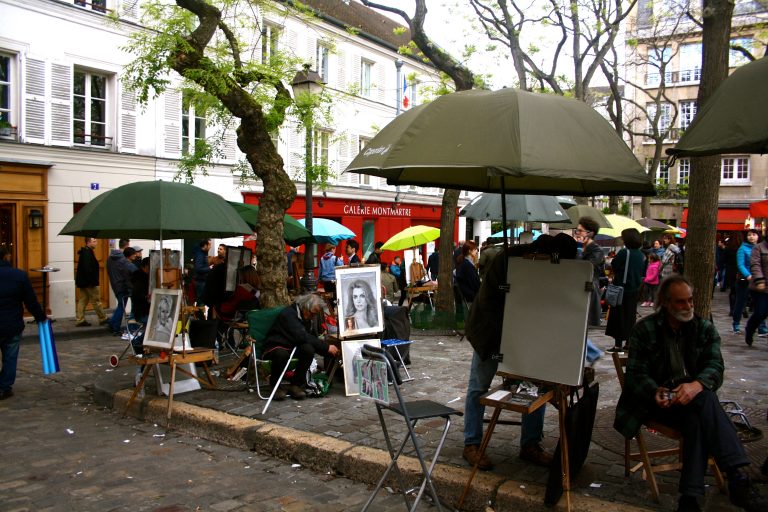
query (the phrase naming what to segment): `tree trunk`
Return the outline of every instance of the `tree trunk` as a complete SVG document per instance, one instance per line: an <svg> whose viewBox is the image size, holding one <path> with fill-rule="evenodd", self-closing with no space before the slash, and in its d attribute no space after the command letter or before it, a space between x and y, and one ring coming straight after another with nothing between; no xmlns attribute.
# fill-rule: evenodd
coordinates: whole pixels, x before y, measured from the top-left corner
<svg viewBox="0 0 768 512"><path fill-rule="evenodd" d="M705 318L711 318L711 303L719 187L720 183L720 156L692 158L689 194L688 234L686 241L685 274L693 285L694 303L698 314ZM728 0L703 0L703 53L702 76L697 99L700 110L727 75L733 3Z"/></svg>
<svg viewBox="0 0 768 512"><path fill-rule="evenodd" d="M454 253L453 239L457 208L460 191L451 189L445 189L442 202L441 225L441 234L439 250L440 258L439 266L438 289L436 301L436 310L446 312L454 312L453 283L453 277L452 273L454 268L453 251Z"/></svg>

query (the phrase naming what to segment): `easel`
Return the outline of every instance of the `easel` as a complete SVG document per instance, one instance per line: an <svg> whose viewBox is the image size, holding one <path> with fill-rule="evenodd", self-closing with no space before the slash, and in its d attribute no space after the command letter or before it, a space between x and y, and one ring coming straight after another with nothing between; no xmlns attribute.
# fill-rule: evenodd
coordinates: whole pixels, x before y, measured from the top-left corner
<svg viewBox="0 0 768 512"><path fill-rule="evenodd" d="M486 432L482 440L479 450L479 455L458 503L460 510L469 492L474 478L478 470L478 465L485 453L502 411L506 410L526 414L533 413L550 401L558 410L559 421L562 488L566 498L566 511L571 511L569 451L565 420L565 416L567 409L567 399L573 386L522 378L503 372L496 373L505 379L522 380L527 380L547 389L536 396L519 395L504 384L494 387L479 399L480 404L493 408L493 413Z"/></svg>
<svg viewBox="0 0 768 512"><path fill-rule="evenodd" d="M162 351L158 354L153 354L150 350L159 350L155 347L145 347L145 354L128 358L132 363L143 367L141 377L127 403L122 416L124 416L143 387L151 369L155 368L158 373L160 364L168 364L170 368L170 378L168 392L167 419L170 424L172 411L174 387L177 370L190 377L195 379L202 385L212 389L216 389L216 384L208 368L208 361L216 361L214 349L202 348L198 349L188 348L186 343L187 335L186 322L192 314L199 312L200 308L186 305L185 296L182 292L181 297L182 305L179 312L182 323L181 334L182 345L179 353L174 338L173 345L167 348L168 352ZM161 281L162 288L171 289L181 289L181 268L165 268L158 270L157 278ZM189 371L181 365L201 363L205 374L204 379ZM165 250L163 254L163 258L169 259L170 250ZM165 280L170 276L171 280Z"/></svg>

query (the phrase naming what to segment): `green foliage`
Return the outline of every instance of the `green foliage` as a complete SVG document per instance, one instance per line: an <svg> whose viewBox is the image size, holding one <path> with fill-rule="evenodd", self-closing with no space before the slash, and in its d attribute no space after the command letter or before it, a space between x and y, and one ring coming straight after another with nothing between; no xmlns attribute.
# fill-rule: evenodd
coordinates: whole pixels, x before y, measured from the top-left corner
<svg viewBox="0 0 768 512"><path fill-rule="evenodd" d="M628 216L629 216L630 212L630 208L631 206L629 202L621 202L618 211L619 211L619 215Z"/></svg>
<svg viewBox="0 0 768 512"><path fill-rule="evenodd" d="M407 32L407 28L403 26L401 26L393 29L393 34L399 36L399 35L403 35Z"/></svg>
<svg viewBox="0 0 768 512"><path fill-rule="evenodd" d="M345 29L347 33L354 36L358 36L359 35L361 31L358 27L346 26Z"/></svg>

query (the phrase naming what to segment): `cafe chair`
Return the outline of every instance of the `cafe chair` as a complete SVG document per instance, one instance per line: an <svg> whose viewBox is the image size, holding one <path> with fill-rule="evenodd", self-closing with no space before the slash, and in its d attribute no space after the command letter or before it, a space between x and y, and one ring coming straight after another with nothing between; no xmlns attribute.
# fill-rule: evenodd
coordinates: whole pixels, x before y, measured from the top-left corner
<svg viewBox="0 0 768 512"><path fill-rule="evenodd" d="M296 347L291 351L288 362L284 368L278 369L273 367L272 361L262 359L265 338L278 316L285 307L272 308L249 311L246 316L248 327L248 335L250 339L249 356L249 374L252 374L258 396L263 400L268 400L260 414L265 414L273 399L275 394L288 370L298 362L294 358ZM274 387L268 396L264 396L259 379L264 378L267 382L273 371L280 371L280 375Z"/></svg>
<svg viewBox="0 0 768 512"><path fill-rule="evenodd" d="M635 438L638 448L634 453L631 448L631 439L625 439L624 457L625 477L641 469L643 470L643 478L648 481L654 501L659 502L659 490L656 478L656 473L681 470L681 465L683 437L679 431L669 426L652 420L644 422ZM612 356L620 386L623 391L628 356L624 353L614 352ZM646 434L655 433L675 442L676 446L669 448L653 450L648 449ZM709 462L716 482L722 493L728 492L723 476L714 459L710 456ZM666 462L655 463L654 459L667 458ZM671 457L677 458L674 462L668 462ZM636 466L631 466L632 461L637 461Z"/></svg>
<svg viewBox="0 0 768 512"><path fill-rule="evenodd" d="M403 381L397 371L395 362L385 349L365 344L361 351L363 359L384 364L395 395L387 404L376 399L375 404L391 461L362 510L367 511L390 474L394 470L398 484L406 505L411 511L415 510L427 486L434 503L438 510L443 510L431 477L451 425L451 415L463 415L463 413L439 403L429 400L406 401L403 397L400 387ZM421 467L422 480L413 503L409 504L409 495L417 489L407 489L404 477L398 465L398 460L410 439ZM415 426L419 420L428 420L442 418L444 422L442 433L430 464L425 459L423 449L416 434ZM385 419L384 410L392 412L401 417L405 422L408 430L397 450L394 448Z"/></svg>

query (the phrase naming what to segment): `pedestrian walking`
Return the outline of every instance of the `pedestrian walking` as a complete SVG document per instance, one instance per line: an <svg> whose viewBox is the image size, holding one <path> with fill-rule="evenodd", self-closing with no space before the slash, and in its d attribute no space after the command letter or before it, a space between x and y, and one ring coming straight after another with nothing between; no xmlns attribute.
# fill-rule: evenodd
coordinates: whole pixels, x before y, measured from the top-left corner
<svg viewBox="0 0 768 512"><path fill-rule="evenodd" d="M638 295L644 274L644 257L640 250L641 240L639 232L633 228L622 230L621 236L626 247L618 252L612 262L613 268L613 284L624 287L623 297L621 304L610 308L605 334L614 338L614 346L610 348L608 352L620 352L628 348L623 345L628 342L631 331L635 324L637 312Z"/></svg>
<svg viewBox="0 0 768 512"><path fill-rule="evenodd" d="M0 350L2 354L2 369L0 369L0 401L14 396L12 388L15 381L21 335L24 329L24 305L38 323L46 320L46 316L37 300L26 272L12 267L10 250L5 247L0 247Z"/></svg>
<svg viewBox="0 0 768 512"><path fill-rule="evenodd" d="M740 324L741 318L746 306L750 284L752 280L751 265L750 261L753 248L759 241L759 232L754 229L749 229L746 233L745 238L738 249L736 257L736 277L733 284L734 301L732 307L732 329L735 334L741 334Z"/></svg>
<svg viewBox="0 0 768 512"><path fill-rule="evenodd" d="M97 315L100 325L106 325L109 320L102 308L102 304L100 299L99 272L99 264L94 252L97 242L95 238L85 237L86 245L79 250L78 257L78 261L75 279L76 286L79 290L79 297L76 306L76 326L81 327L90 325L85 316L85 310L88 304L92 304L93 308Z"/></svg>

